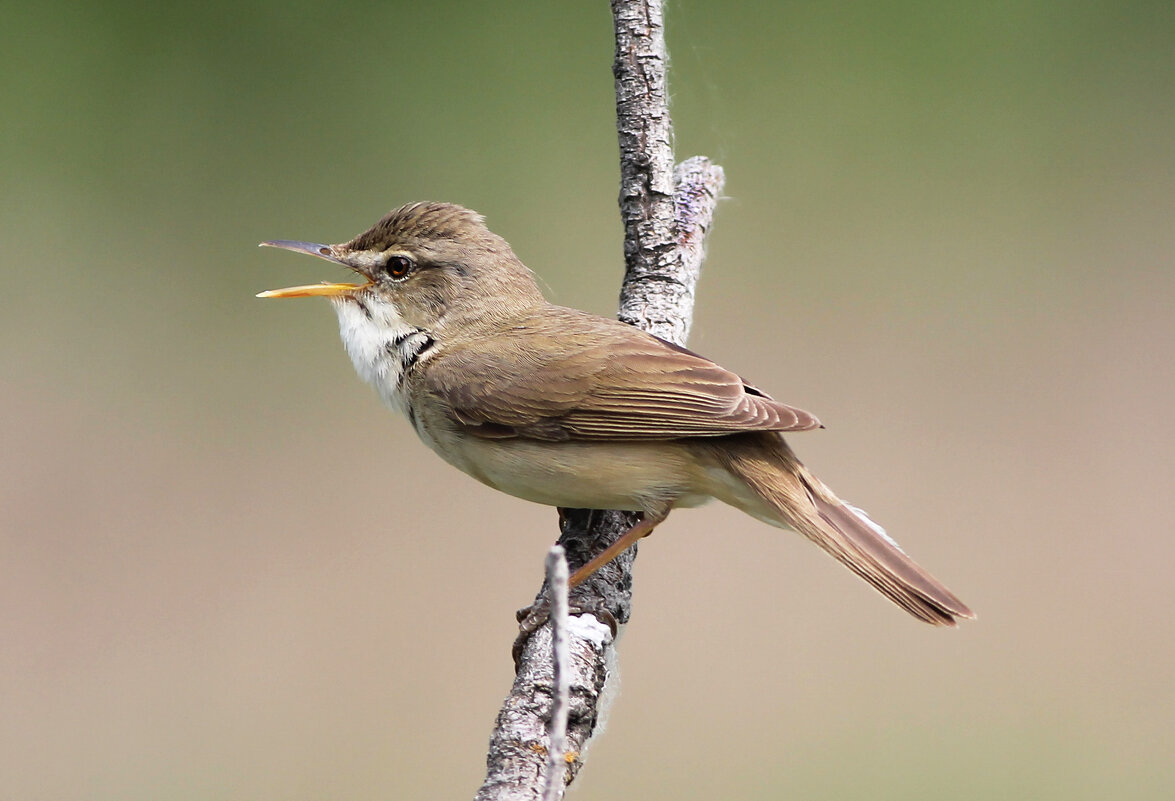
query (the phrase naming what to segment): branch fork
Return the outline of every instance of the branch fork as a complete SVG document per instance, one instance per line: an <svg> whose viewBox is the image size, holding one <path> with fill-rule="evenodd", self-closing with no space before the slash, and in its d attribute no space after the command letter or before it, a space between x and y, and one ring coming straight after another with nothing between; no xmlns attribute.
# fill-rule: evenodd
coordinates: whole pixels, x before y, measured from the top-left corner
<svg viewBox="0 0 1175 801"><path fill-rule="evenodd" d="M618 318L675 344L684 345L692 320L695 289L704 256L704 243L724 181L723 170L702 156L690 158L674 167L672 128L666 89L666 55L661 0L612 0L616 45L614 67L621 176L619 203L625 230L624 250L626 269L620 296ZM610 696L609 677L615 673L617 630L630 620L632 597L632 567L638 550L635 544L570 593L571 617L556 622L568 604L547 593L560 579L552 576L554 555L548 561L548 578L535 600L540 606L550 597L551 621L520 637L514 684L499 713L489 746L486 778L476 801L556 801L581 768L584 751L606 714ZM558 547L573 570L585 564L633 526L640 516L629 512L561 508ZM566 655L556 643L555 628L566 633Z"/></svg>

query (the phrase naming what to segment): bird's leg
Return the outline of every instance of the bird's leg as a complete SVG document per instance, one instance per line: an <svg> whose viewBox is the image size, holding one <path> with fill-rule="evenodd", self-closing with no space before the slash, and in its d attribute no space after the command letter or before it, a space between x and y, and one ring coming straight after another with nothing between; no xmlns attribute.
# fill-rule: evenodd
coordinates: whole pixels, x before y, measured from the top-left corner
<svg viewBox="0 0 1175 801"><path fill-rule="evenodd" d="M638 540L650 534L668 515L668 510L655 514L643 513L641 521L622 534L615 542L576 571L569 580L569 587L575 587L581 584L597 571L622 553ZM512 650L516 669L520 662L522 651L532 633L548 621L550 609L549 602L543 597L530 606L519 610L517 614L520 632L516 639ZM580 600L572 599L570 606L570 615L590 614L608 625L614 637L618 630L618 622L611 612L598 600L586 598Z"/></svg>
<svg viewBox="0 0 1175 801"><path fill-rule="evenodd" d="M614 559L640 539L652 533L653 529L667 518L668 512L657 514L643 513L641 521L632 527L607 548L573 573L569 580L569 587L573 588L578 586L588 579L591 575Z"/></svg>

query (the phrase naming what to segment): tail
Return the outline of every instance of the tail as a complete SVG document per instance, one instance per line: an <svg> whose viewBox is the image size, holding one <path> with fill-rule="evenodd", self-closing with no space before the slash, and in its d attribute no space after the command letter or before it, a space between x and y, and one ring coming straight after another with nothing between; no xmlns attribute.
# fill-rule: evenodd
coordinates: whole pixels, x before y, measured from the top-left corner
<svg viewBox="0 0 1175 801"><path fill-rule="evenodd" d="M915 617L935 625L955 626L959 617L972 619L976 616L964 603L905 554L900 547L861 511L843 502L800 463L782 437L774 434L755 434L724 438L724 447L716 447L710 452L731 472L740 478L774 513L771 517L806 536ZM761 510L743 509L760 517Z"/></svg>

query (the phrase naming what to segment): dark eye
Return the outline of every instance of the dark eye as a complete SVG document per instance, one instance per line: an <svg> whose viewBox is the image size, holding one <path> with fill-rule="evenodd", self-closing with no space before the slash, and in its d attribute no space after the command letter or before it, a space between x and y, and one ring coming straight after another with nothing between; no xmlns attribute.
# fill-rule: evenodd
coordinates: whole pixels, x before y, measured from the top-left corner
<svg viewBox="0 0 1175 801"><path fill-rule="evenodd" d="M407 277L412 271L415 265L412 259L403 255L392 255L388 259L385 265L385 269L389 277L396 280L401 280Z"/></svg>

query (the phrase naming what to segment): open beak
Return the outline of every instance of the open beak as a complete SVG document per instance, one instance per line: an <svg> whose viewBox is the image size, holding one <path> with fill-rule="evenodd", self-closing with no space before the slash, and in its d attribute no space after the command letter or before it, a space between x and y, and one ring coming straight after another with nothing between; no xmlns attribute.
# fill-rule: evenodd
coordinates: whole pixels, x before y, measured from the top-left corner
<svg viewBox="0 0 1175 801"><path fill-rule="evenodd" d="M324 297L332 297L348 294L371 285L371 281L365 284L323 282L318 284L298 286L266 291L256 294L260 298L282 298L319 296ZM283 240L261 242L262 247L275 247L309 255L346 266L350 266L336 256L332 246L308 242Z"/></svg>

